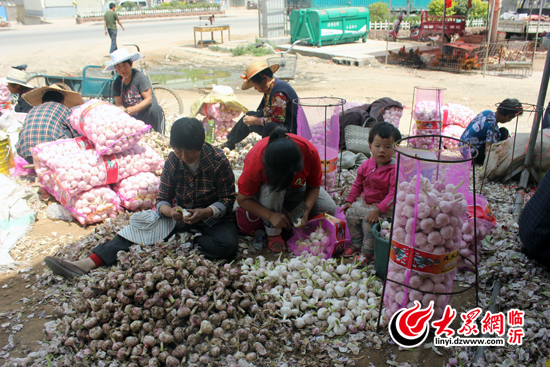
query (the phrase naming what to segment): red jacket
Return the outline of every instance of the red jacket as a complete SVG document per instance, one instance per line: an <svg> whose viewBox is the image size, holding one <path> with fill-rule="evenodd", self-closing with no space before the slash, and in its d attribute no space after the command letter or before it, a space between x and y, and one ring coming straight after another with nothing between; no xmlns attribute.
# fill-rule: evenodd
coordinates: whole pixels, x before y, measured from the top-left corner
<svg viewBox="0 0 550 367"><path fill-rule="evenodd" d="M376 163L373 156L361 165L357 171L357 176L351 189L346 201L353 203L359 195L363 194L363 198L367 204L380 203L376 206L385 214L393 205L395 189L396 171L396 165L393 159L391 163L381 167L376 168Z"/></svg>

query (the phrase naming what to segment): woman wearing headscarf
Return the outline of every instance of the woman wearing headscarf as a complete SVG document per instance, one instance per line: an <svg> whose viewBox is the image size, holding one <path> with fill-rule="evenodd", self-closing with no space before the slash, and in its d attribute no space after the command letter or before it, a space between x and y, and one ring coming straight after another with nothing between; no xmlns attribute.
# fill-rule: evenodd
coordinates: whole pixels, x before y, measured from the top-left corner
<svg viewBox="0 0 550 367"><path fill-rule="evenodd" d="M336 205L328 193L321 187L322 181L322 171L320 157L316 148L306 139L293 134L287 133L284 127L277 127L268 137L261 140L252 148L245 159L243 170L238 183L239 192L237 199L239 206L248 212L263 219L268 239L268 249L277 252L282 252L286 250L286 245L281 236L282 229L294 226L282 210L290 212L303 201L307 204L307 209L302 218L298 228L303 228L310 217L323 213L334 215L336 210Z"/></svg>
<svg viewBox="0 0 550 367"><path fill-rule="evenodd" d="M112 62L105 68L104 72L116 70L119 75L113 83L113 93L116 105L124 109L126 113L139 120L151 126L157 132L164 134L164 116L162 108L160 107L154 94L150 80L140 71L132 67L133 63L142 59L143 55L138 52L130 54L127 49L120 49L111 53Z"/></svg>
<svg viewBox="0 0 550 367"><path fill-rule="evenodd" d="M243 76L244 82L241 89L245 90L253 88L258 92L264 95L256 111L250 111L242 118L237 123L228 135L228 140L222 146L230 149L234 149L236 144L246 138L251 132L255 132L264 137L268 136L268 132L279 126L283 126L287 132L296 133L297 129L297 106L294 102L298 97L293 88L286 82L274 77L274 73L279 69L279 65L268 66L264 61L255 61L246 68Z"/></svg>

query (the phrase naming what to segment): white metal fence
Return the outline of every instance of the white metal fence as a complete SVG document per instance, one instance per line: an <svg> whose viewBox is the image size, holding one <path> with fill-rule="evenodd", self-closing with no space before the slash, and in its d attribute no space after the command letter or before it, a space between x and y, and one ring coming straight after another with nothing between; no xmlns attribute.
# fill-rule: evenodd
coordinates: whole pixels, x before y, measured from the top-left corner
<svg viewBox="0 0 550 367"><path fill-rule="evenodd" d="M285 0L260 0L258 4L259 24L259 33L261 38L271 38L284 37L287 32L288 24L285 13Z"/></svg>
<svg viewBox="0 0 550 367"><path fill-rule="evenodd" d="M186 13L191 12L197 12L218 10L221 8L218 6L210 6L206 3L204 7L199 7L179 9L149 9L145 10L123 11L117 11L118 16L144 15L157 14ZM104 16L105 12L85 12L83 13L78 13L77 16L79 18L102 17Z"/></svg>
<svg viewBox="0 0 550 367"><path fill-rule="evenodd" d="M393 29L393 24L386 21L384 22L370 22L370 30L387 30L388 28ZM486 26L486 19L469 19L465 22L467 27L482 27ZM411 26L416 25L420 25L420 21L416 21L412 22L401 22L401 30L410 30Z"/></svg>

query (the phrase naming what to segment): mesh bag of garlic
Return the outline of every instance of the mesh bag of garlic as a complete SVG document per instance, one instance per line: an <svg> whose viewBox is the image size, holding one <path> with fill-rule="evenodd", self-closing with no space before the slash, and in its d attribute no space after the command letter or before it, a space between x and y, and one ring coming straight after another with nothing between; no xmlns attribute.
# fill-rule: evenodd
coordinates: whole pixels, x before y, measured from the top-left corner
<svg viewBox="0 0 550 367"><path fill-rule="evenodd" d="M206 103L203 105L206 116L202 122L205 127L208 120L213 119L215 122L216 129L215 130L215 134L216 140L223 140L227 139L227 135L232 129L236 123L235 119L241 114L241 111L234 110L226 106L222 101L218 103Z"/></svg>
<svg viewBox="0 0 550 367"><path fill-rule="evenodd" d="M92 143L86 137L78 137L80 138L69 139L65 139L44 143L31 148L36 173L40 183L43 186L53 187L54 182L51 173L51 164L61 156L77 152L83 150L93 149Z"/></svg>
<svg viewBox="0 0 550 367"><path fill-rule="evenodd" d="M416 122L412 133L417 136L427 136L425 138L420 137L409 141L411 147L425 150L438 149L440 142L438 138L432 137L426 135L441 135L442 121L444 120L443 105L443 89L429 88L425 89L421 88L415 88L416 97L415 98L416 102L413 109L413 118Z"/></svg>
<svg viewBox="0 0 550 367"><path fill-rule="evenodd" d="M396 106L392 106L385 110L384 109L383 117L384 121L392 124L397 128L399 128L400 121L403 114L403 108L398 107Z"/></svg>
<svg viewBox="0 0 550 367"><path fill-rule="evenodd" d="M88 191L80 193L71 198L65 205L65 206L82 225L87 225L104 221L108 218L116 218L120 210L120 200L116 193L108 186L104 184L104 186L95 187Z"/></svg>
<svg viewBox="0 0 550 367"><path fill-rule="evenodd" d="M419 150L397 146L398 171L395 212L393 220L391 249L387 273L387 281L384 301L389 318L400 309L414 306L417 300L425 307L434 302L434 319L440 319L450 296L440 293L450 293L452 289L462 237L462 229L466 217L471 161L462 157L460 149L453 149L434 152Z"/></svg>
<svg viewBox="0 0 550 367"><path fill-rule="evenodd" d="M121 201L120 205L126 209L134 211L151 209L154 205L156 197L159 191L160 182L160 178L154 174L149 172L142 172L122 180L117 183L112 185L112 188Z"/></svg>
<svg viewBox="0 0 550 367"><path fill-rule="evenodd" d="M122 153L105 156L100 156L93 150L85 150L56 157L49 161L53 179L58 189L52 193L60 203L69 201L73 196L81 192L88 191L94 187L115 183L126 178L142 172L150 172L160 175L165 161L149 146L138 142L136 146Z"/></svg>
<svg viewBox="0 0 550 367"><path fill-rule="evenodd" d="M235 124L234 119L238 118L240 114L248 112L248 109L241 103L237 99L232 88L228 86L218 85L214 85L211 92L202 96L193 102L190 107L190 116L196 117L199 114L205 117L202 123L206 126L207 121L212 118L215 122L216 128L215 134L216 140L221 141L227 139L227 134L231 131Z"/></svg>
<svg viewBox="0 0 550 367"><path fill-rule="evenodd" d="M456 138L460 138L466 128L476 115L470 108L457 104L449 103L444 106L444 115L442 135L449 136ZM450 139L444 139L445 146L450 147L456 147L458 143L456 140Z"/></svg>
<svg viewBox="0 0 550 367"><path fill-rule="evenodd" d="M82 135L85 136L93 142L96 150L99 155L108 155L123 152L134 147L151 127L143 122L132 117L127 114L119 108L106 102L95 99L92 99L73 110L69 119L72 127Z"/></svg>

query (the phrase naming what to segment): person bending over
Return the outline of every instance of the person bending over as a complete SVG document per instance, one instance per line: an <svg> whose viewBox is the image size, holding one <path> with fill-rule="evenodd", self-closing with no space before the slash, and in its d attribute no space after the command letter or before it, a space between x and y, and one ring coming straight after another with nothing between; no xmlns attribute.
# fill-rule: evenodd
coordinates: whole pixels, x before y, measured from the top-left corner
<svg viewBox="0 0 550 367"><path fill-rule="evenodd" d="M233 218L232 211L235 199L235 182L231 166L223 151L205 142L205 133L201 122L194 118L182 118L173 123L171 130L170 144L174 150L167 158L161 178L160 191L157 198L156 211L151 210L131 215L129 226L121 230L112 240L97 246L90 257L73 262L50 257L45 258L46 263L54 273L65 277L80 276L99 266L115 264L118 251L126 251L134 244L153 245L169 237L176 232L198 231L203 234L195 239L205 257L212 259L230 258L236 256L238 245L238 230ZM185 218L180 209L184 208L192 214Z"/></svg>
<svg viewBox="0 0 550 367"><path fill-rule="evenodd" d="M246 90L253 87L256 91L264 95L256 111L250 111L238 121L228 135L228 140L221 146L233 150L235 145L247 137L251 132L255 132L265 138L270 135L264 130L271 131L276 127L284 126L288 132L296 134L297 128L297 106L293 101L299 98L293 88L287 83L274 77L274 73L279 69L279 65L273 65L268 67L266 63L262 61L256 61L249 65L241 78L245 80L241 89Z"/></svg>
<svg viewBox="0 0 550 367"><path fill-rule="evenodd" d="M81 136L71 125L69 119L71 112L70 108L85 103L78 92L66 91L55 85L51 86L38 88L24 94L23 97L33 107L27 116L15 147L18 155L23 158L29 163L33 163L31 149L37 145L61 139L69 139Z"/></svg>
<svg viewBox="0 0 550 367"><path fill-rule="evenodd" d="M499 130L498 123L503 124L509 122L515 117L521 115L523 112L522 104L516 99L506 99L499 104L496 113L490 110L486 110L480 113L473 119L465 130L460 139L470 144L478 150L478 155L475 160L475 164L483 165L487 151L489 151L492 144L508 139L509 135L509 131L502 126ZM475 149L471 149L472 157L475 153Z"/></svg>
<svg viewBox="0 0 550 367"><path fill-rule="evenodd" d="M277 252L282 252L286 250L286 244L281 235L282 229L294 226L283 212L283 208L289 212L304 201L308 207L298 228L304 228L309 218L321 213L335 214L336 205L328 193L321 187L322 181L322 173L320 157L316 148L306 139L293 134L287 134L285 127L278 127L271 132L270 136L259 141L250 151L245 160L242 174L238 183L239 191L237 199L239 205L248 212L263 219L268 239L268 249Z"/></svg>

